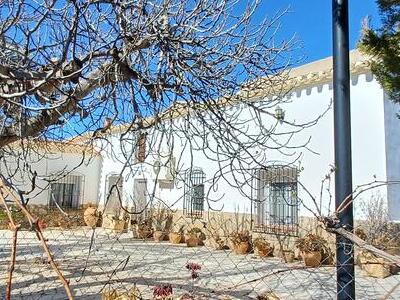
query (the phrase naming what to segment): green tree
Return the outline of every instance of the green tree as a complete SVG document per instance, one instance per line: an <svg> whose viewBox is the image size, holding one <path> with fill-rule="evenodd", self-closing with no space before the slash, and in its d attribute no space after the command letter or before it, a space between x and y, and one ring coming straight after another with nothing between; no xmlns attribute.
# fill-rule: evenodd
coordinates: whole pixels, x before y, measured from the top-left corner
<svg viewBox="0 0 400 300"><path fill-rule="evenodd" d="M359 47L363 53L370 55L375 59L372 60L371 67L372 71L376 76L378 80L387 92L394 102L400 102L400 17L400 0L377 0L377 1L382 19L382 26L377 29L371 29L368 25L364 26L363 32Z"/></svg>

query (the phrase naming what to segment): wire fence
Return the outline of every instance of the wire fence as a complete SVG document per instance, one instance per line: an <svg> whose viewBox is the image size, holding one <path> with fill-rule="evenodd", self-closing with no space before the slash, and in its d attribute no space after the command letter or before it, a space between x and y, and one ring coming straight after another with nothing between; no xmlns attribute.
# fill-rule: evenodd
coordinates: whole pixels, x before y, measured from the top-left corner
<svg viewBox="0 0 400 300"><path fill-rule="evenodd" d="M215 212L204 213L202 218L189 218L182 212L159 208L150 213L153 217L152 223L128 218L106 220L107 216L100 216L94 207L68 211L63 214L55 209L33 207L29 209L39 216L39 227L46 241L53 260L68 282L73 295L77 299L327 299L336 298L337 291L335 257L335 236L325 231L315 219L301 217L299 221L299 237L261 233L251 231L252 217L247 214ZM36 231L26 223L19 228L16 244L15 265L12 276L11 299L67 299L65 289L50 262ZM371 252L355 247L356 263L355 282L357 299L400 299L400 279L396 265L378 257ZM10 259L13 247L13 235L2 206L0 238L0 299L6 298L6 286L10 271ZM13 214L18 221L18 210L14 208ZM394 255L397 249L393 248L390 252Z"/></svg>

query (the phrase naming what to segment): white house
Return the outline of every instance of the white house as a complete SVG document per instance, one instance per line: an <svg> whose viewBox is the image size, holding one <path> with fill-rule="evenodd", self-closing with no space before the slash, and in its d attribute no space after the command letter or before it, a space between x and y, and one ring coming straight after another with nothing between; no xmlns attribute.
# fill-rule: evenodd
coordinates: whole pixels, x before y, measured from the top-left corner
<svg viewBox="0 0 400 300"><path fill-rule="evenodd" d="M259 166L253 161L248 163L246 172L238 161L231 160L223 165L218 161L222 141L208 134L202 123L215 116L209 116L204 108L204 120L200 122L197 115L192 115L185 105L176 104L169 109L169 117L158 127L131 136L121 142L119 133L126 129L122 126L114 129L110 134L112 138L111 145L102 150L103 165L100 183L100 206L107 202L107 192L121 174L120 186L125 204L139 211L150 201L161 200L173 208L181 210L190 215L202 214L203 211L214 210L251 212L256 215L255 220L262 224L266 222L292 222L298 218L298 213L308 215L317 208L303 187L316 196L318 207L322 181L334 164L332 89L332 59L328 58L292 69L289 80L296 86L280 105L288 122L306 123L318 118L315 125L304 129L292 137L292 143L307 146L294 149L290 156L269 148L265 159L265 148L257 146L249 150L262 161ZM352 51L351 56L351 66L352 82L351 86L353 187L376 181L395 181L400 179L400 159L397 154L400 138L396 131L399 120L396 115L398 107L390 101L371 73L366 60L358 51ZM258 135L253 110L234 103L220 107L224 114L238 110L241 118L232 119L236 127L242 121L249 129L246 135ZM387 198L392 220L400 220L399 185L389 185L379 188L380 195ZM252 105L272 100L273 96L266 92L251 96ZM322 200L322 213L332 212L334 202L326 192ZM189 135L185 135L189 118L191 126L199 129ZM362 194L360 198L368 199L372 193L378 193L376 189ZM283 131L289 126L283 122L277 130ZM127 166L126 157L135 152L130 158L132 163ZM227 169L231 165L232 169L222 175L221 169ZM262 177L261 181L252 180L251 176ZM266 165L265 171L257 171L261 165ZM145 158L137 160L140 150ZM303 203L297 211L298 198ZM207 139L207 147L200 146ZM221 161L226 157L221 154ZM298 157L293 164L293 157ZM162 135L170 135L167 139Z"/></svg>
<svg viewBox="0 0 400 300"><path fill-rule="evenodd" d="M252 107L274 101L274 95L269 91L254 93L249 100L249 105L230 102L220 106L221 112L231 118L233 127L247 130L245 135L237 135L238 139L227 146L230 132L227 124L219 128L214 116L202 107L201 113L195 115L183 104L177 103L167 110L168 117L150 129L121 135L126 130L126 126L114 127L107 135L109 143L98 142L99 158L88 167L78 170L85 175L85 184L79 187L81 196L80 203L96 201L101 206L113 213L118 213L119 202L130 209L139 212L160 200L174 209L181 210L190 217L198 217L211 210L230 212L237 210L254 214L254 221L260 226L279 223L290 225L296 223L299 215L307 215L317 211L316 204L326 214L333 209L334 190L331 196L325 191L320 203L321 183L334 164L332 89L332 58L327 58L292 69L288 81L295 86L285 97L276 111L276 105L271 106L272 118L259 120ZM366 59L355 50L351 54L351 72L352 76L351 93L353 177L353 187L375 181L400 181L400 158L396 151L400 146L400 135L395 131L400 121L396 115L399 108L388 99L382 88L372 75ZM400 221L400 186L393 184L379 188L380 195L387 198L392 220ZM269 145L268 132L259 132L271 126L278 135L274 145L289 138L282 133L296 131L294 124L309 124L290 137L290 144L298 147L288 147L281 151ZM252 137L263 136L266 140L246 149L247 153L241 157L240 139L247 139L247 145ZM366 199L378 190L364 192L360 197ZM71 166L74 162L64 156L59 159ZM34 201L49 201L47 196ZM203 124L213 124L218 127L211 128ZM265 121L263 129L256 126ZM242 160L232 158L237 154ZM313 201L309 194L316 195ZM333 188L333 175L330 182ZM213 130L219 134L212 135ZM230 148L233 153L227 154ZM57 165L45 163L53 167Z"/></svg>

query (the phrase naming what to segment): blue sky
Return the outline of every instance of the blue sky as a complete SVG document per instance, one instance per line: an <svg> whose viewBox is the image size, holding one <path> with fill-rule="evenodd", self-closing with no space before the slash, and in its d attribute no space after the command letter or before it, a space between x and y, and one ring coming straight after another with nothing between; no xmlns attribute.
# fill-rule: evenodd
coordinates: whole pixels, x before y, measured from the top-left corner
<svg viewBox="0 0 400 300"><path fill-rule="evenodd" d="M282 10L289 7L291 12L282 19L282 26L280 34L282 38L288 37L294 34L302 41L303 47L301 51L304 56L305 62L307 62L330 56L332 51L331 16L331 12L332 0L264 0L261 8L258 13L260 17L264 14L270 15L275 13L278 10ZM359 40L362 19L368 15L372 17L372 26L379 25L380 19L375 0L350 0L350 44L351 48L355 48L358 38Z"/></svg>

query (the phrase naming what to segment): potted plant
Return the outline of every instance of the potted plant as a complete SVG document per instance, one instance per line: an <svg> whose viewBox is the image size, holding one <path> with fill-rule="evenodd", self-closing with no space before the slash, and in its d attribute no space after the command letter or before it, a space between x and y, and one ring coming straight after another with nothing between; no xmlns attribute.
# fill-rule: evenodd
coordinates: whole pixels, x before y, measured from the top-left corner
<svg viewBox="0 0 400 300"><path fill-rule="evenodd" d="M253 244L259 256L264 258L270 256L272 256L273 250L274 252L274 247L270 245L271 244L267 242L265 238L261 237L257 237L253 242Z"/></svg>
<svg viewBox="0 0 400 300"><path fill-rule="evenodd" d="M165 237L165 232L161 230L155 230L153 233L153 237L154 241L159 242L163 241Z"/></svg>
<svg viewBox="0 0 400 300"><path fill-rule="evenodd" d="M322 254L326 246L327 241L320 236L315 234L307 234L305 237L297 239L296 243L296 247L301 251L301 255L306 266L309 267L316 267L321 265Z"/></svg>
<svg viewBox="0 0 400 300"><path fill-rule="evenodd" d="M194 227L190 229L185 236L185 241L188 247L195 247L199 245L203 245L203 237L204 235L200 228L196 227Z"/></svg>
<svg viewBox="0 0 400 300"><path fill-rule="evenodd" d="M102 223L101 225L103 228L110 229L114 232L123 232L125 229L126 217L123 215L118 211L114 211L111 215L111 213L104 213L103 216L100 212L99 215L100 220L101 218Z"/></svg>
<svg viewBox="0 0 400 300"><path fill-rule="evenodd" d="M155 211L152 218L153 222L153 230L154 228L153 237L156 242L158 242L163 241L167 235L167 233L172 225L173 215L168 209L167 207L161 204L160 203Z"/></svg>
<svg viewBox="0 0 400 300"><path fill-rule="evenodd" d="M184 233L184 225L181 225L178 231L171 231L169 234L169 241L173 244L178 244L182 242L184 238L183 231Z"/></svg>
<svg viewBox="0 0 400 300"><path fill-rule="evenodd" d="M100 215L96 207L92 206L90 206L85 209L83 218L86 225L92 228L94 228L97 226L99 219Z"/></svg>
<svg viewBox="0 0 400 300"><path fill-rule="evenodd" d="M243 230L238 232L234 232L231 236L231 247L233 247L233 252L237 254L246 254L250 252L251 248L251 236L249 231L247 230Z"/></svg>
<svg viewBox="0 0 400 300"><path fill-rule="evenodd" d="M377 248L393 255L399 255L400 251L400 238L399 240L400 225L390 221L386 204L386 200L381 195L377 194L370 199L361 203L361 209L364 219L360 225L355 231L355 233L358 237ZM363 271L365 275L377 278L384 278L397 273L398 269L397 265L377 256L370 251L362 250L357 254L357 263Z"/></svg>
<svg viewBox="0 0 400 300"><path fill-rule="evenodd" d="M125 219L123 218L119 218L121 217L117 215L113 215L111 219L111 228L114 232L118 233L122 233L124 231L125 227Z"/></svg>
<svg viewBox="0 0 400 300"><path fill-rule="evenodd" d="M209 219L206 225L206 230L207 234L205 242L208 247L218 250L228 249L226 237L229 230L227 227L227 220L222 214L218 214Z"/></svg>
<svg viewBox="0 0 400 300"><path fill-rule="evenodd" d="M136 230L137 236L140 239L146 239L152 236L153 232L152 225L152 218L150 217L151 218L147 218L137 224Z"/></svg>
<svg viewBox="0 0 400 300"><path fill-rule="evenodd" d="M233 250L234 253L239 254L247 254L251 249L251 242L252 240L250 232L248 229L250 222L246 214L241 214L236 209L234 217L234 223L235 229L228 240L228 244L229 248Z"/></svg>

